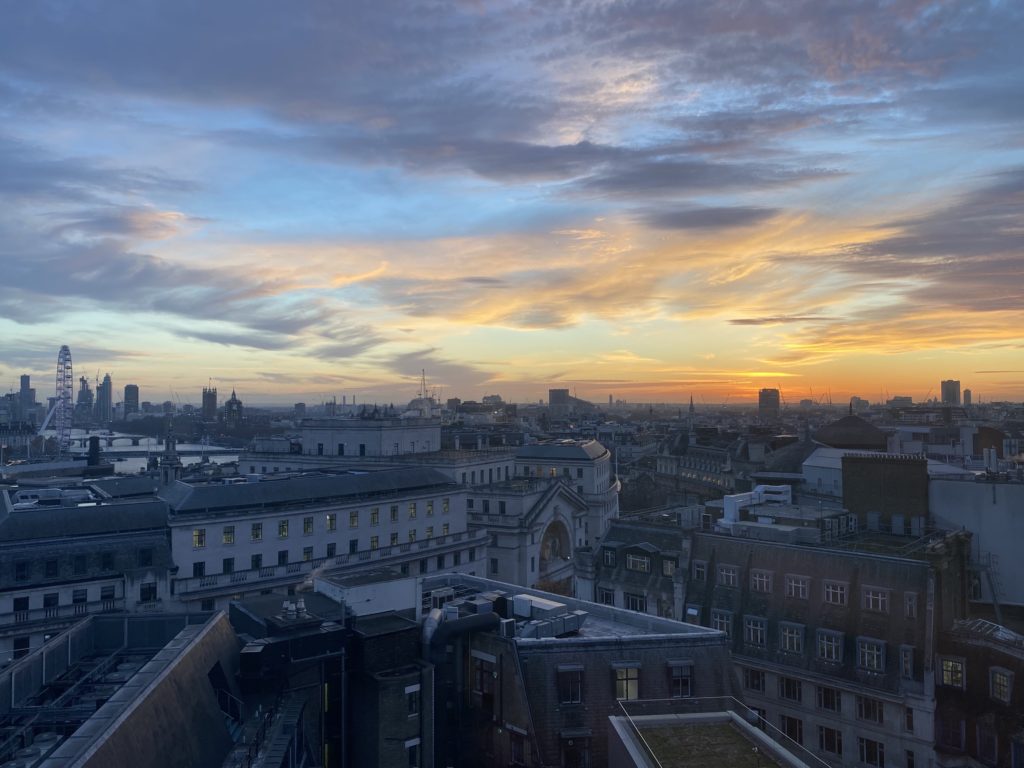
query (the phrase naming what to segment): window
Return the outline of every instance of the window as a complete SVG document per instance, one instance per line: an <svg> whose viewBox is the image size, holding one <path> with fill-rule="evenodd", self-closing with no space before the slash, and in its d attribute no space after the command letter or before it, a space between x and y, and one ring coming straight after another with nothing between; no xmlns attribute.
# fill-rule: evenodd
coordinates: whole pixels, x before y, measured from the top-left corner
<svg viewBox="0 0 1024 768"><path fill-rule="evenodd" d="M747 668L743 668L743 681L745 689L757 692L765 692L766 688L766 676L763 670Z"/></svg>
<svg viewBox="0 0 1024 768"><path fill-rule="evenodd" d="M964 688L964 664L962 660L947 658L942 658L940 662L940 684L960 688Z"/></svg>
<svg viewBox="0 0 1024 768"><path fill-rule="evenodd" d="M882 641L866 638L858 638L857 642L858 656L858 666L864 669L875 672L880 672L884 671L885 664L884 651L885 645Z"/></svg>
<svg viewBox="0 0 1024 768"><path fill-rule="evenodd" d="M416 502L410 502L408 505L408 519L413 520L417 519L417 506Z"/></svg>
<svg viewBox="0 0 1024 768"><path fill-rule="evenodd" d="M379 538L376 534L370 537L370 550L377 550L379 547Z"/></svg>
<svg viewBox="0 0 1024 768"><path fill-rule="evenodd" d="M624 666L615 668L615 698L618 700L635 700L639 698L639 666Z"/></svg>
<svg viewBox="0 0 1024 768"><path fill-rule="evenodd" d="M433 526L427 526L425 530L425 538L429 539L433 537L434 531L434 530Z"/></svg>
<svg viewBox="0 0 1024 768"><path fill-rule="evenodd" d="M394 531L390 533L390 537L389 542L391 546L398 545L399 541L399 533Z"/></svg>
<svg viewBox="0 0 1024 768"><path fill-rule="evenodd" d="M257 542L262 541L263 535L263 528L262 523L253 523L251 526L251 542Z"/></svg>
<svg viewBox="0 0 1024 768"><path fill-rule="evenodd" d="M262 554L252 554L250 561L250 566L252 570L259 570L262 566Z"/></svg>
<svg viewBox="0 0 1024 768"><path fill-rule="evenodd" d="M420 707L420 689L418 685L412 690L406 690L406 708L408 717L415 717L419 715Z"/></svg>
<svg viewBox="0 0 1024 768"><path fill-rule="evenodd" d="M781 729L787 737L798 744L803 744L803 723L801 719L782 714L781 719Z"/></svg>
<svg viewBox="0 0 1024 768"><path fill-rule="evenodd" d="M624 600L625 608L629 610L646 613L647 609L647 603L646 596L642 594L638 594L624 593Z"/></svg>
<svg viewBox="0 0 1024 768"><path fill-rule="evenodd" d="M222 562L222 573L229 574L234 573L234 557L230 558L224 558Z"/></svg>
<svg viewBox="0 0 1024 768"><path fill-rule="evenodd" d="M731 636L731 632L732 616L731 612L718 610L713 610L711 616L711 625L713 629L724 632L727 636Z"/></svg>
<svg viewBox="0 0 1024 768"><path fill-rule="evenodd" d="M1009 704L1011 700L1013 673L1006 669L997 667L991 667L989 671L989 693L990 697L1004 704Z"/></svg>
<svg viewBox="0 0 1024 768"><path fill-rule="evenodd" d="M30 649L30 636L18 636L14 637L12 647L13 653L12 655L14 659L17 659L27 655Z"/></svg>
<svg viewBox="0 0 1024 768"><path fill-rule="evenodd" d="M693 579L696 581L705 581L707 577L707 567L705 562L699 561L693 561Z"/></svg>
<svg viewBox="0 0 1024 768"><path fill-rule="evenodd" d="M824 602L836 605L847 605L847 585L843 583L827 581L824 584Z"/></svg>
<svg viewBox="0 0 1024 768"><path fill-rule="evenodd" d="M449 529L450 529L449 523L445 523L443 524L442 525L442 535L446 537L449 533Z"/></svg>
<svg viewBox="0 0 1024 768"><path fill-rule="evenodd" d="M857 719L865 721L880 724L884 723L884 706L882 701L868 697L856 695L856 705Z"/></svg>
<svg viewBox="0 0 1024 768"><path fill-rule="evenodd" d="M858 740L860 761L866 765L884 768L885 763L884 750L884 744L867 738L859 737Z"/></svg>
<svg viewBox="0 0 1024 768"><path fill-rule="evenodd" d="M901 646L900 651L900 674L903 679L914 679L914 649L910 646Z"/></svg>
<svg viewBox="0 0 1024 768"><path fill-rule="evenodd" d="M206 544L206 533L205 528L194 528L192 534L192 544L194 549L205 548Z"/></svg>
<svg viewBox="0 0 1024 768"><path fill-rule="evenodd" d="M510 743L510 761L513 766L526 766L526 759L525 740L522 734L517 733L513 731L509 731Z"/></svg>
<svg viewBox="0 0 1024 768"><path fill-rule="evenodd" d="M666 577L671 577L675 574L677 565L676 560L668 558L663 558L662 563L662 574Z"/></svg>
<svg viewBox="0 0 1024 768"><path fill-rule="evenodd" d="M233 545L235 541L235 528L232 524L231 526L224 526L222 533L222 543L225 545Z"/></svg>
<svg viewBox="0 0 1024 768"><path fill-rule="evenodd" d="M802 702L802 684L800 680L786 677L779 677L779 697L785 699L798 702Z"/></svg>
<svg viewBox="0 0 1024 768"><path fill-rule="evenodd" d="M734 587L738 585L737 568L733 566L722 565L718 567L718 581L721 586Z"/></svg>
<svg viewBox="0 0 1024 768"><path fill-rule="evenodd" d="M823 686L817 686L816 693L817 707L820 709L837 713L841 712L841 707L842 697L839 689Z"/></svg>
<svg viewBox="0 0 1024 768"><path fill-rule="evenodd" d="M407 755L407 762L408 768L420 768L420 761L419 757L420 753L420 744L418 738L415 743L406 745ZM363 449L364 445L360 445L361 449Z"/></svg>
<svg viewBox="0 0 1024 768"><path fill-rule="evenodd" d="M411 544L411 542L415 542L417 537L417 533L416 529L410 529L408 532L408 540Z"/></svg>
<svg viewBox="0 0 1024 768"><path fill-rule="evenodd" d="M198 561L193 563L193 578L200 578L205 576L205 561Z"/></svg>
<svg viewBox="0 0 1024 768"><path fill-rule="evenodd" d="M883 613L888 613L889 594L888 590L871 587L865 587L862 592L862 608L865 610Z"/></svg>
<svg viewBox="0 0 1024 768"><path fill-rule="evenodd" d="M155 582L145 582L140 584L139 598L139 602L144 603L149 603L157 601L157 586Z"/></svg>
<svg viewBox="0 0 1024 768"><path fill-rule="evenodd" d="M446 559L444 554L442 554L437 556L436 561L436 569L441 570L445 568Z"/></svg>
<svg viewBox="0 0 1024 768"><path fill-rule="evenodd" d="M918 596L916 592L906 592L904 595L904 599L905 617L909 619L915 619L917 616L917 602Z"/></svg>
<svg viewBox="0 0 1024 768"><path fill-rule="evenodd" d="M842 662L843 654L843 635L837 632L826 630L818 630L817 635L817 657L822 660L830 662Z"/></svg>
<svg viewBox="0 0 1024 768"><path fill-rule="evenodd" d="M752 571L751 576L751 590L755 592L768 593L772 592L772 573L764 571Z"/></svg>
<svg viewBox="0 0 1024 768"><path fill-rule="evenodd" d="M627 554L626 559L626 568L629 570L646 573L650 571L650 557L642 556L631 554Z"/></svg>
<svg viewBox="0 0 1024 768"><path fill-rule="evenodd" d="M399 510L398 505L390 505L390 523L398 523L398 512Z"/></svg>
<svg viewBox="0 0 1024 768"><path fill-rule="evenodd" d="M789 598L802 599L807 599L809 591L809 578L802 576L787 575L785 581L785 596Z"/></svg>
<svg viewBox="0 0 1024 768"><path fill-rule="evenodd" d="M954 716L947 715L939 718L938 731L938 743L945 747L959 751L965 750L965 724L962 719L958 719Z"/></svg>
<svg viewBox="0 0 1024 768"><path fill-rule="evenodd" d="M289 521L286 519L279 521L278 526L278 538L288 538Z"/></svg>
<svg viewBox="0 0 1024 768"><path fill-rule="evenodd" d="M434 515L434 504L433 500L425 501L426 505L426 516L431 517Z"/></svg>
<svg viewBox="0 0 1024 768"><path fill-rule="evenodd" d="M370 511L370 525L375 526L379 525L379 507L373 507Z"/></svg>
<svg viewBox="0 0 1024 768"><path fill-rule="evenodd" d="M616 564L616 553L614 549L604 548L603 551L603 564L608 567L614 567Z"/></svg>
<svg viewBox="0 0 1024 768"><path fill-rule="evenodd" d="M780 647L783 652L803 654L803 645L804 629L802 625L790 624L782 624L780 628Z"/></svg>
<svg viewBox="0 0 1024 768"><path fill-rule="evenodd" d="M754 707L749 708L756 716L755 726L763 731L767 732L767 713L765 709Z"/></svg>
<svg viewBox="0 0 1024 768"><path fill-rule="evenodd" d="M669 670L670 674L670 690L672 698L684 698L692 696L692 664L670 664Z"/></svg>
<svg viewBox="0 0 1024 768"><path fill-rule="evenodd" d="M569 667L558 669L557 677L559 700L560 704L578 704L582 703L582 691L583 671L582 667Z"/></svg>
<svg viewBox="0 0 1024 768"><path fill-rule="evenodd" d="M991 727L979 722L976 726L976 737L978 757L984 764L995 766L998 761L998 739L996 731Z"/></svg>
<svg viewBox="0 0 1024 768"><path fill-rule="evenodd" d="M490 499L482 499L482 514L490 514Z"/></svg>
<svg viewBox="0 0 1024 768"><path fill-rule="evenodd" d="M904 730L909 733L914 733L914 710L910 707L905 707L904 726Z"/></svg>
<svg viewBox="0 0 1024 768"><path fill-rule="evenodd" d="M289 555L288 550L279 550L277 554L278 565L281 566L287 565L289 561Z"/></svg>
<svg viewBox="0 0 1024 768"><path fill-rule="evenodd" d="M910 750L906 750L905 755L905 768L915 768L916 764L916 760L914 752Z"/></svg>
<svg viewBox="0 0 1024 768"><path fill-rule="evenodd" d="M758 647L764 647L766 644L766 622L763 618L748 617L744 617L744 641L746 644Z"/></svg>
<svg viewBox="0 0 1024 768"><path fill-rule="evenodd" d="M446 497L442 501L442 514L448 514L450 510L450 499Z"/></svg>
<svg viewBox="0 0 1024 768"><path fill-rule="evenodd" d="M325 529L328 531L335 531L337 528L337 514L333 513L327 513L325 516ZM309 522L309 529L308 533L313 533L312 522L312 518L306 518ZM304 531L305 529L305 520L304 522Z"/></svg>
<svg viewBox="0 0 1024 768"><path fill-rule="evenodd" d="M490 567L490 572L493 576L499 572L499 562L498 558L490 558L490 562L489 569Z"/></svg>
<svg viewBox="0 0 1024 768"><path fill-rule="evenodd" d="M819 726L819 748L821 751L840 756L842 755L842 735L841 731L823 726Z"/></svg>
<svg viewBox="0 0 1024 768"><path fill-rule="evenodd" d="M601 604L615 606L615 594L614 590L601 587L597 588L597 602Z"/></svg>
<svg viewBox="0 0 1024 768"><path fill-rule="evenodd" d="M314 553L314 548L311 546L307 546L303 548L303 561L312 561Z"/></svg>
<svg viewBox="0 0 1024 768"><path fill-rule="evenodd" d="M329 558L335 557L336 553L336 542L329 542L326 546L326 557ZM357 544L358 547L358 540L355 540Z"/></svg>
<svg viewBox="0 0 1024 768"><path fill-rule="evenodd" d="M29 580L30 574L30 570L28 561L19 561L15 563L15 580L20 581L25 581ZM85 573L85 563L86 561L84 556L78 555L75 559L75 574ZM79 563L82 565L79 570Z"/></svg>

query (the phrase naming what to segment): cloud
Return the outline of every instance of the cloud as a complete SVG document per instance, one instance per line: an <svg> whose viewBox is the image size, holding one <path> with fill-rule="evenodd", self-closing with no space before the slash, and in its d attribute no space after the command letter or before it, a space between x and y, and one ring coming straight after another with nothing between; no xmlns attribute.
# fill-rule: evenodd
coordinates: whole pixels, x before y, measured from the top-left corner
<svg viewBox="0 0 1024 768"><path fill-rule="evenodd" d="M778 213L778 209L744 206L732 207L695 207L652 211L642 215L642 221L649 226L659 229L723 229L737 227L752 226L772 217Z"/></svg>
<svg viewBox="0 0 1024 768"><path fill-rule="evenodd" d="M760 325L772 326L793 323L803 323L826 320L826 317L814 315L777 315L773 316L769 316L745 318L738 318L730 319L729 323L734 325L749 326L762 326Z"/></svg>

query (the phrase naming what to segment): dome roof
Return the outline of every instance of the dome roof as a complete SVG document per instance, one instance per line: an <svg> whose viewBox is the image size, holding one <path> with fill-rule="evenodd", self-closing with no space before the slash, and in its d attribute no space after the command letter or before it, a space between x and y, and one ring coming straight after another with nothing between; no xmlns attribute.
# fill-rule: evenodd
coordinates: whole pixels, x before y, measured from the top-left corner
<svg viewBox="0 0 1024 768"><path fill-rule="evenodd" d="M819 429L815 434L814 438L817 442L829 447L868 450L885 450L887 446L887 434L857 415L848 415Z"/></svg>

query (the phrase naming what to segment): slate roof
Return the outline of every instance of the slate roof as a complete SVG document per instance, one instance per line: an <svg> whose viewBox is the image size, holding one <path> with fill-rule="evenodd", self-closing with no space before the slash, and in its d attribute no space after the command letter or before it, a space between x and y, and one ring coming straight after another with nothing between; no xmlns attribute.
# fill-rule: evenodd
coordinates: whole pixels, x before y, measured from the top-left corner
<svg viewBox="0 0 1024 768"><path fill-rule="evenodd" d="M120 533L165 528L167 523L167 506L163 502L156 500L86 506L65 507L61 506L39 506L30 510L12 512L0 521L0 542L8 542Z"/></svg>
<svg viewBox="0 0 1024 768"><path fill-rule="evenodd" d="M558 460L581 460L590 461L601 457L609 453L607 448L595 440L578 441L572 440L557 440L525 446L516 451L516 458L527 459Z"/></svg>
<svg viewBox="0 0 1024 768"><path fill-rule="evenodd" d="M278 507L330 502L414 492L420 490L437 490L444 486L455 486L454 482L439 470L423 467L384 470L375 472L332 475L311 474L240 484L190 484L179 481L161 490L160 495L170 506L172 514L204 513L265 507Z"/></svg>

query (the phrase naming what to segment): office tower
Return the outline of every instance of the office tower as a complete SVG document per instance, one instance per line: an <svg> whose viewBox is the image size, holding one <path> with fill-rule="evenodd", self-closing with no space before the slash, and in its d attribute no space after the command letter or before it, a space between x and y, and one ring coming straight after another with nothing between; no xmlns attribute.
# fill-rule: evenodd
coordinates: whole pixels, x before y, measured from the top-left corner
<svg viewBox="0 0 1024 768"><path fill-rule="evenodd" d="M31 408L34 404L35 397L30 385L30 375L25 374L20 376L20 402L23 409Z"/></svg>
<svg viewBox="0 0 1024 768"><path fill-rule="evenodd" d="M778 389L770 388L765 388L760 390L758 404L758 415L761 420L767 422L778 421L780 414L780 393Z"/></svg>
<svg viewBox="0 0 1024 768"><path fill-rule="evenodd" d="M961 403L960 390L960 380L943 380L940 385L941 401L942 405L958 405Z"/></svg>
<svg viewBox="0 0 1024 768"><path fill-rule="evenodd" d="M111 421L113 417L112 381L109 372L104 377L103 381L97 386L94 411L95 419L100 423L105 423Z"/></svg>
<svg viewBox="0 0 1024 768"><path fill-rule="evenodd" d="M963 391L963 405L968 406L972 405L972 390L968 388Z"/></svg>
<svg viewBox="0 0 1024 768"><path fill-rule="evenodd" d="M139 389L138 385L132 384L127 384L124 389L124 415L126 419L131 414L139 412Z"/></svg>

